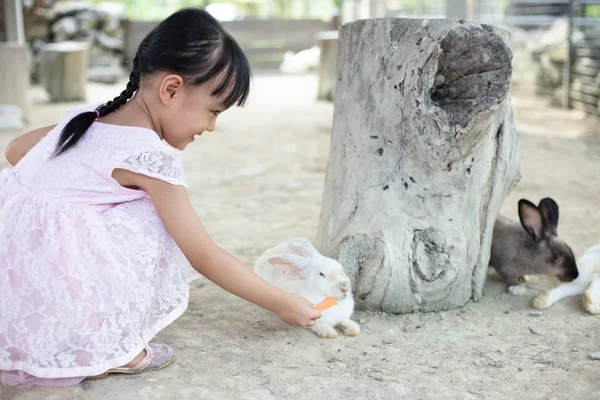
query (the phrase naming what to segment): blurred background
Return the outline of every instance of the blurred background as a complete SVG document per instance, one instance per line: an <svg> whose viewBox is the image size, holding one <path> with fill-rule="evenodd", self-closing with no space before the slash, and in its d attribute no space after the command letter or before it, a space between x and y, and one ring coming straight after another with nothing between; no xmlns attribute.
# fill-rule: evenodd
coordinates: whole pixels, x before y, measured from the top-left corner
<svg viewBox="0 0 600 400"><path fill-rule="evenodd" d="M535 95L551 99L566 108L574 108L598 116L600 92L600 0L102 0L1 0L0 15L0 119L0 129L18 126L29 119L31 100L27 94L31 86L39 85L45 89L53 102L84 100L87 81L114 85L128 75L128 66L140 41L160 20L179 8L200 5L225 24L240 43L251 61L255 72L274 72L286 74L317 74L319 81L319 99L333 99L333 84L331 80L337 46L337 28L340 24L358 19L388 17L411 18L458 18L503 26L511 31L515 72L513 77L514 87L525 87ZM70 80L62 79L65 68L69 70Z"/></svg>
<svg viewBox="0 0 600 400"><path fill-rule="evenodd" d="M335 107L335 70L339 25L358 19L386 17L409 18L459 18L501 26L510 31L513 62L511 100L521 144L521 181L506 200L501 213L516 219L518 198L526 198L535 203L548 195L560 204L560 235L579 257L587 247L600 243L600 125L599 120L600 76L600 0L134 0L114 1L0 0L0 155L10 141L28 130L57 123L68 108L111 100L125 88L133 55L143 36L173 11L184 6L203 6L229 29L253 64L252 94L244 109L234 108L220 115L215 132L203 135L183 152L189 198L215 241L250 266L263 250L291 237L316 238ZM13 399L70 398L131 398L133 393L142 398L178 393L180 398L319 398L327 391L329 398L440 398L504 398L512 390L522 398L578 398L594 398L597 367L586 359L599 346L593 319L583 315L580 298L567 299L551 309L555 317L529 319L530 298L509 296L500 281L489 278L481 302L457 313L435 314L394 317L360 314L367 322L360 340L322 343L308 352L297 335L290 343L290 331L274 329L276 322L260 310L210 285L192 290L190 311L160 334L167 342L176 341L180 368L166 369L155 378L104 380L85 393L81 389L24 391ZM0 156L0 170L10 165ZM541 326L545 336L530 328Z"/></svg>
<svg viewBox="0 0 600 400"><path fill-rule="evenodd" d="M600 153L599 135L600 63L600 0L109 0L0 0L0 152L16 136L41 126L56 124L65 110L85 104L106 102L119 94L125 86L136 48L145 35L164 18L181 7L202 6L221 21L238 41L251 62L254 76L251 97L244 110L232 109L219 118L216 130L227 135L205 135L185 153L192 196L206 223L220 225L213 233L240 256L247 255L251 261L263 242L247 240L253 233L273 235L273 242L287 234L313 236L318 218L335 104L335 71L339 26L355 20L369 18L456 18L500 26L510 31L513 54L512 101L517 129L522 139L522 182L506 202L505 212L516 217L515 196L531 196L536 203L542 196L554 196L560 204L565 234L578 238L578 251L597 241L600 218L594 207L600 195L597 175ZM269 191L277 206L265 206L264 195L248 195L259 190ZM9 165L0 156L0 169Z"/></svg>

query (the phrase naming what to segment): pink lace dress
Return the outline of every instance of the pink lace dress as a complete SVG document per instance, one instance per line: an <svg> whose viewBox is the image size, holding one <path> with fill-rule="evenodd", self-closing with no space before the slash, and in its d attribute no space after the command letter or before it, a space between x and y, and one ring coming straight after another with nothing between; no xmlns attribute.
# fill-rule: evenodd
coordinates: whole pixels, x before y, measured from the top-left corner
<svg viewBox="0 0 600 400"><path fill-rule="evenodd" d="M155 132L142 128L118 126L95 122L76 146L57 158L50 158L63 125L82 109L71 112L14 167L0 172L0 368L4 384L64 386L75 384L87 377L127 363L134 358L155 335L181 315L187 307L190 281L200 276L191 267L164 226L147 192L122 187L112 177L113 169L122 168L163 180L175 185L185 185L181 152L162 141Z"/></svg>

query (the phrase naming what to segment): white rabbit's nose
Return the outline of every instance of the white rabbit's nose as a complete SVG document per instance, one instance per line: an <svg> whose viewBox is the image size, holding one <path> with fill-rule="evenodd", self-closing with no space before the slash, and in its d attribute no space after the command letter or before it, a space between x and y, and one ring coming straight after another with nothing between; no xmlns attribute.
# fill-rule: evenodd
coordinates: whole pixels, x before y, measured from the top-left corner
<svg viewBox="0 0 600 400"><path fill-rule="evenodd" d="M349 285L348 282L342 282L340 285L340 290L344 293L348 292Z"/></svg>

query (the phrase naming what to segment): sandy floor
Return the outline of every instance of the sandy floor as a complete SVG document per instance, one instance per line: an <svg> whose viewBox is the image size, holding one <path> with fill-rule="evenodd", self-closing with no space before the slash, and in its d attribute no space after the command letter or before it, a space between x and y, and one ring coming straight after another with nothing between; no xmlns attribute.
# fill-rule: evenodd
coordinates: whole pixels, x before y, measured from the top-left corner
<svg viewBox="0 0 600 400"><path fill-rule="evenodd" d="M118 377L65 389L36 389L16 392L5 388L1 399L332 399L597 399L599 362L590 360L589 352L600 351L599 319L583 312L580 298L566 299L537 317L530 316L530 299L539 288L554 284L550 281L535 282L530 297L508 296L493 275L489 277L482 300L460 309L438 313L395 316L357 311L355 319L361 321L363 332L358 338L320 339L305 329L287 327L274 316L229 294L212 284L194 285L189 309L180 319L160 333L158 338L172 344L177 349L176 363L162 371L137 377ZM195 207L217 242L250 265L263 249L290 237L305 236L314 239L318 221L333 109L331 104L315 102L316 80L313 76L292 78L257 76L251 105L242 110L233 110L222 116L217 132L203 136L186 151L186 170ZM537 203L542 197L553 196L561 207L559 232L579 256L589 245L600 243L600 181L600 123L579 113L552 108L542 101L516 94L512 101L522 142L522 182L506 201L503 213L516 218L516 201L523 196ZM41 91L37 90L32 126L51 125L68 105L46 105ZM102 102L118 93L114 87L90 85L88 100ZM0 134L0 150L8 143L13 134Z"/></svg>

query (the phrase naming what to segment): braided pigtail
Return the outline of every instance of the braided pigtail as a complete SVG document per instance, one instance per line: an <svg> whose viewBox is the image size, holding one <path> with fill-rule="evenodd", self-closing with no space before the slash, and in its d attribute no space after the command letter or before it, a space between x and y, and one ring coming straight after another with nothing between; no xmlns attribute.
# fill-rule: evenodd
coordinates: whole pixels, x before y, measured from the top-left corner
<svg viewBox="0 0 600 400"><path fill-rule="evenodd" d="M120 95L93 111L79 114L66 125L61 134L54 155L60 155L76 144L97 118L105 116L118 109L134 96L140 85L140 79L158 72L166 72L179 75L189 85L202 85L210 83L213 88L210 94L215 98L222 97L223 106L228 107L235 105L242 106L247 100L250 88L250 65L240 46L220 22L199 6L180 10L168 17L154 28L141 42L137 49L136 56L133 61L133 68L126 88Z"/></svg>
<svg viewBox="0 0 600 400"><path fill-rule="evenodd" d="M54 152L54 156L58 156L74 146L82 137L96 119L107 115L115 111L127 102L135 93L139 89L140 79L140 61L137 54L133 63L134 67L131 73L125 90L117 97L93 111L81 113L70 120L63 129L60 135L56 148Z"/></svg>

